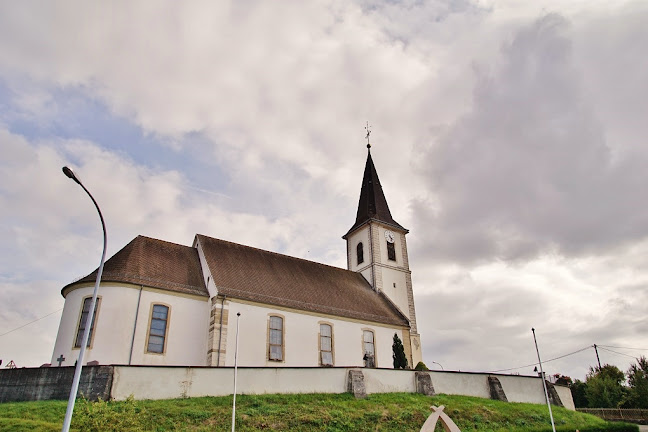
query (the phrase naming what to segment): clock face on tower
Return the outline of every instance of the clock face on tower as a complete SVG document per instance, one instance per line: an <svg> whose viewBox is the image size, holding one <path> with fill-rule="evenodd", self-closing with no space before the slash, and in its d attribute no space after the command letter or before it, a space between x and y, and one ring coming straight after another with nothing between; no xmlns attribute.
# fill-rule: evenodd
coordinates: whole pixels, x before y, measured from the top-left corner
<svg viewBox="0 0 648 432"><path fill-rule="evenodd" d="M394 243L395 237L394 233L391 231L387 230L385 233L385 237L387 242L390 243Z"/></svg>

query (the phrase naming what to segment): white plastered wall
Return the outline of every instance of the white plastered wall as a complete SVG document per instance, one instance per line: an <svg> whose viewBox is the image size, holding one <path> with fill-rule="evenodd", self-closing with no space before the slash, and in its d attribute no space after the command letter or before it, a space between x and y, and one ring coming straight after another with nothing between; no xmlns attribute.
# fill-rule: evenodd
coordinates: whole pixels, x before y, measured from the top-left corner
<svg viewBox="0 0 648 432"><path fill-rule="evenodd" d="M97 361L101 364L128 364L131 356L131 342L135 333L132 351L131 365L174 365L197 366L206 365L207 327L209 320L209 302L207 298L176 294L166 291L126 284L102 283L99 292L100 302L95 321L95 328L91 345L86 351L84 362ZM62 354L65 358L62 366L74 365L80 350L73 347L79 321L83 299L92 296L94 286L79 286L68 291L52 357L52 365L58 365L57 358ZM170 307L165 354L145 353L151 309L153 303L163 304ZM138 313L138 298L141 292Z"/></svg>
<svg viewBox="0 0 648 432"><path fill-rule="evenodd" d="M273 308L258 304L244 302L231 299L229 302L228 331L225 366L233 366L236 341L236 327L237 313L241 313L239 325L239 343L238 366L265 366L274 367L297 366L319 366L319 324L324 323L332 324L334 366L363 366L363 330L373 330L375 337L376 367L393 367L392 346L394 333L402 334L402 327L384 325L337 318L336 317L310 314L283 308ZM267 348L268 328L268 318L271 314L284 317L284 361L280 362L268 360Z"/></svg>
<svg viewBox="0 0 648 432"><path fill-rule="evenodd" d="M184 397L221 396L232 394L233 368L190 368L116 367L112 387L112 397L120 401L132 395L136 399L163 399ZM240 368L238 372L237 394L289 393L343 393L347 391L348 375L349 369L343 368ZM475 396L489 399L490 395L487 379L489 375L484 373L466 373L429 371L436 393ZM410 370L367 369L362 370L367 394L393 392L416 392L415 372ZM497 375L510 402L526 402L540 404L545 404L542 383L538 377ZM566 409L575 410L569 387L555 386Z"/></svg>
<svg viewBox="0 0 648 432"><path fill-rule="evenodd" d="M355 272L359 271L370 284L372 284L371 253L371 246L369 240L369 230L368 225L356 231L351 235L347 239L348 269ZM357 246L361 241L363 244L363 255L364 261L358 265L357 260Z"/></svg>

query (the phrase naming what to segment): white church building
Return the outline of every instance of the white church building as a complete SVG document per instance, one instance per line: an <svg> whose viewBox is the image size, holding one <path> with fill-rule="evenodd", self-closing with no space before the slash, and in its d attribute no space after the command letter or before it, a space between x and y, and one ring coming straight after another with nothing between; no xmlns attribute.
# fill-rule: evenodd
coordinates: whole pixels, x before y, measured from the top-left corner
<svg viewBox="0 0 648 432"><path fill-rule="evenodd" d="M234 366L237 316L240 312L238 366L273 367L392 367L392 346L394 333L402 340L410 368L422 359L420 339L417 328L406 240L407 230L392 218L369 150L366 162L355 223L343 237L347 244L347 270L196 234L191 247L142 236L137 237L106 261L85 359L102 365ZM73 365L78 353L87 318L97 271L62 288L65 303L52 358L52 364Z"/></svg>

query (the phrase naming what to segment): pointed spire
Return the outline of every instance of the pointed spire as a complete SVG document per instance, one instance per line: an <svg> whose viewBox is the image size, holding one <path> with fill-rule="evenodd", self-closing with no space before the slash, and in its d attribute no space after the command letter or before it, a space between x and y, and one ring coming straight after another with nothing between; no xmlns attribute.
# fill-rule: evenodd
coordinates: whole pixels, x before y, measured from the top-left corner
<svg viewBox="0 0 648 432"><path fill-rule="evenodd" d="M368 153L362 183L356 219L355 223L343 238L347 236L358 227L371 220L379 221L398 229L408 232L408 230L396 222L392 217L371 156L370 150L368 144Z"/></svg>

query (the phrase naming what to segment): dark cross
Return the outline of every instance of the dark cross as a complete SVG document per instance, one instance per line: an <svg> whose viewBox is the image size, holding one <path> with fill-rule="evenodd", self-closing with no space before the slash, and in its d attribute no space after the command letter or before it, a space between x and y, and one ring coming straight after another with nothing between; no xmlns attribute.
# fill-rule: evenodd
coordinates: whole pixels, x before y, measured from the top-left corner
<svg viewBox="0 0 648 432"><path fill-rule="evenodd" d="M65 359L62 354L61 354L56 360L58 363L59 368L64 360L65 362Z"/></svg>
<svg viewBox="0 0 648 432"><path fill-rule="evenodd" d="M366 126L365 128L367 132L365 137L367 140L367 148L369 148L371 147L370 142L370 134L371 132L370 127L367 120Z"/></svg>

